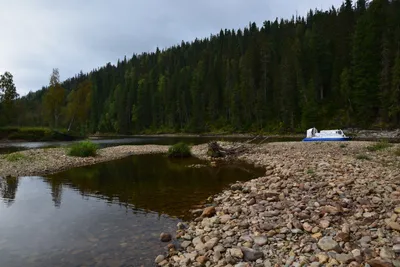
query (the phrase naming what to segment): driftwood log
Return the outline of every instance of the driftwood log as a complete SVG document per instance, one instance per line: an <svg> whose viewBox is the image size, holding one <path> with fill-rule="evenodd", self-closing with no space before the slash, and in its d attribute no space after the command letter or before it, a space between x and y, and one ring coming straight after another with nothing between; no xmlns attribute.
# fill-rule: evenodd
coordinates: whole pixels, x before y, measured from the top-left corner
<svg viewBox="0 0 400 267"><path fill-rule="evenodd" d="M257 144L254 144L255 140L261 136L256 136L256 137L238 145L233 147L225 148L221 146L215 141L208 143L208 148L207 155L213 158L217 158L230 157L237 156L246 152L250 149ZM265 141L268 137L266 137L259 143L258 144L260 144ZM253 142L251 145L249 144Z"/></svg>

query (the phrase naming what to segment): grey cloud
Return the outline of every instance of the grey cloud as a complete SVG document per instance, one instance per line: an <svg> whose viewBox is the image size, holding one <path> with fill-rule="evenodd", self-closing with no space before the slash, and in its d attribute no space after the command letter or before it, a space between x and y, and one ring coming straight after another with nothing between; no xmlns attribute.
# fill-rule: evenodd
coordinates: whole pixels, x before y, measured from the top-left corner
<svg viewBox="0 0 400 267"><path fill-rule="evenodd" d="M225 28L232 29L242 28L254 21L260 26L264 20L273 20L277 17L289 18L297 12L301 15L305 15L309 9L321 8L326 9L333 5L338 7L342 1L338 0L223 0L204 0L200 1L190 0L120 0L116 1L102 0L77 0L65 1L31 0L7 1L3 0L0 12L0 25L9 25L2 29L2 39L0 43L0 72L9 71L13 74L18 91L22 96L30 90L35 91L48 84L49 76L53 67L59 67L62 80L72 76L81 70L86 72L110 62L114 63L125 56L130 57L135 53L153 51L156 47L165 48L181 42L181 40L190 41L196 38L204 38Z"/></svg>

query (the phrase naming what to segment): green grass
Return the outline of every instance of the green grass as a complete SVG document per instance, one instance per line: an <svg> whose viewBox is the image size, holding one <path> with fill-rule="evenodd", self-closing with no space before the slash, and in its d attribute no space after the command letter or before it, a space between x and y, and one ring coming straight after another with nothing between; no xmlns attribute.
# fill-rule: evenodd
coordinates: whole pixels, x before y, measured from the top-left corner
<svg viewBox="0 0 400 267"><path fill-rule="evenodd" d="M92 157L96 156L98 147L98 145L92 142L87 140L88 141L82 141L74 144L70 146L68 150L68 154L69 156L80 157Z"/></svg>
<svg viewBox="0 0 400 267"><path fill-rule="evenodd" d="M180 142L170 147L167 154L169 158L178 158L191 157L191 151L190 147L186 143Z"/></svg>
<svg viewBox="0 0 400 267"><path fill-rule="evenodd" d="M362 154L358 154L357 156L356 154L356 159L363 160L371 160L371 159L368 155Z"/></svg>
<svg viewBox="0 0 400 267"><path fill-rule="evenodd" d="M17 161L26 159L27 157L21 153L20 153L16 152L18 153L13 153L9 154L4 157L7 161L11 162L15 162Z"/></svg>
<svg viewBox="0 0 400 267"><path fill-rule="evenodd" d="M348 145L349 144L340 144L340 148L346 148Z"/></svg>
<svg viewBox="0 0 400 267"><path fill-rule="evenodd" d="M398 148L394 151L394 153L396 156L400 156L400 147Z"/></svg>
<svg viewBox="0 0 400 267"><path fill-rule="evenodd" d="M373 152L383 150L388 148L392 146L393 145L389 143L389 142L385 140L381 140L381 141L375 143L375 144L368 146L367 145L367 150Z"/></svg>

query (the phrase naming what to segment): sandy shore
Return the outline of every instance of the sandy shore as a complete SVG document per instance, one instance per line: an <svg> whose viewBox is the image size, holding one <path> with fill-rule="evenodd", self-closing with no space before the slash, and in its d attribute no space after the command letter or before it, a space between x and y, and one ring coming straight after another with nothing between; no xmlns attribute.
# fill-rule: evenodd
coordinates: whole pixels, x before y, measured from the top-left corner
<svg viewBox="0 0 400 267"><path fill-rule="evenodd" d="M379 151L370 151L366 148L375 143L363 142L333 143L271 143L260 146L241 156L242 160L265 167L266 171L265 176L243 183L239 183L213 197L212 205L200 211L194 211L198 217L184 226L180 224L175 236L181 245L176 248L170 247L168 254L158 256L155 261L160 266L218 266L237 267L256 266L260 267L281 266L400 266L400 157L394 153L400 146L396 145ZM195 155L205 158L206 146L200 145L192 149Z"/></svg>
<svg viewBox="0 0 400 267"><path fill-rule="evenodd" d="M166 153L169 147L169 146L156 145L128 146L120 146L105 148L98 150L98 155L95 157L81 158L68 156L65 148L55 148L35 149L12 153L22 155L22 159L15 161L10 161L6 159L7 155L0 155L0 177L13 176L36 176L50 174L54 173L75 167L95 164L98 163L118 159L132 155L156 153Z"/></svg>

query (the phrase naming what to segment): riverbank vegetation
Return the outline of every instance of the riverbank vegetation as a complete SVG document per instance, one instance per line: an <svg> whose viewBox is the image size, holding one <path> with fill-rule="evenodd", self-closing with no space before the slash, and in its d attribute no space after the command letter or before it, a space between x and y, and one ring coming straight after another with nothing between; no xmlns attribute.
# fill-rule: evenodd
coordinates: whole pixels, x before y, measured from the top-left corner
<svg viewBox="0 0 400 267"><path fill-rule="evenodd" d="M386 140L381 140L381 141L374 143L374 144L367 147L367 150L372 152L377 151L383 150L388 148L392 146L392 144L391 144Z"/></svg>
<svg viewBox="0 0 400 267"><path fill-rule="evenodd" d="M328 11L311 10L306 17L266 21L261 26L253 23L242 29L224 29L208 38L185 42L167 49L138 55L118 61L116 65L109 64L85 74L81 73L63 82L59 81L58 69L54 70L49 86L16 100L13 121L21 125L36 126L50 125L85 132L109 132L126 134L139 133L214 132L232 133L247 132L302 132L313 125L319 128L331 127L388 128L400 126L400 110L398 106L400 98L400 15L400 2L387 0L355 1L346 0L339 8L332 8Z"/></svg>
<svg viewBox="0 0 400 267"><path fill-rule="evenodd" d="M27 158L24 154L17 152L9 154L8 154L4 157L7 161L11 162L15 162L21 160L25 160Z"/></svg>
<svg viewBox="0 0 400 267"><path fill-rule="evenodd" d="M69 156L80 157L92 157L96 156L98 147L98 145L88 140L85 140L71 145L68 150L68 154Z"/></svg>
<svg viewBox="0 0 400 267"><path fill-rule="evenodd" d="M183 142L180 142L176 144L171 146L168 150L168 154L167 152L168 157L173 158L185 158L190 157L192 156L191 151L191 149L189 145Z"/></svg>
<svg viewBox="0 0 400 267"><path fill-rule="evenodd" d="M66 141L77 140L83 137L74 132L69 132L65 129L59 129L57 130L45 127L0 127L0 140L4 139L5 140L12 140L35 141Z"/></svg>

